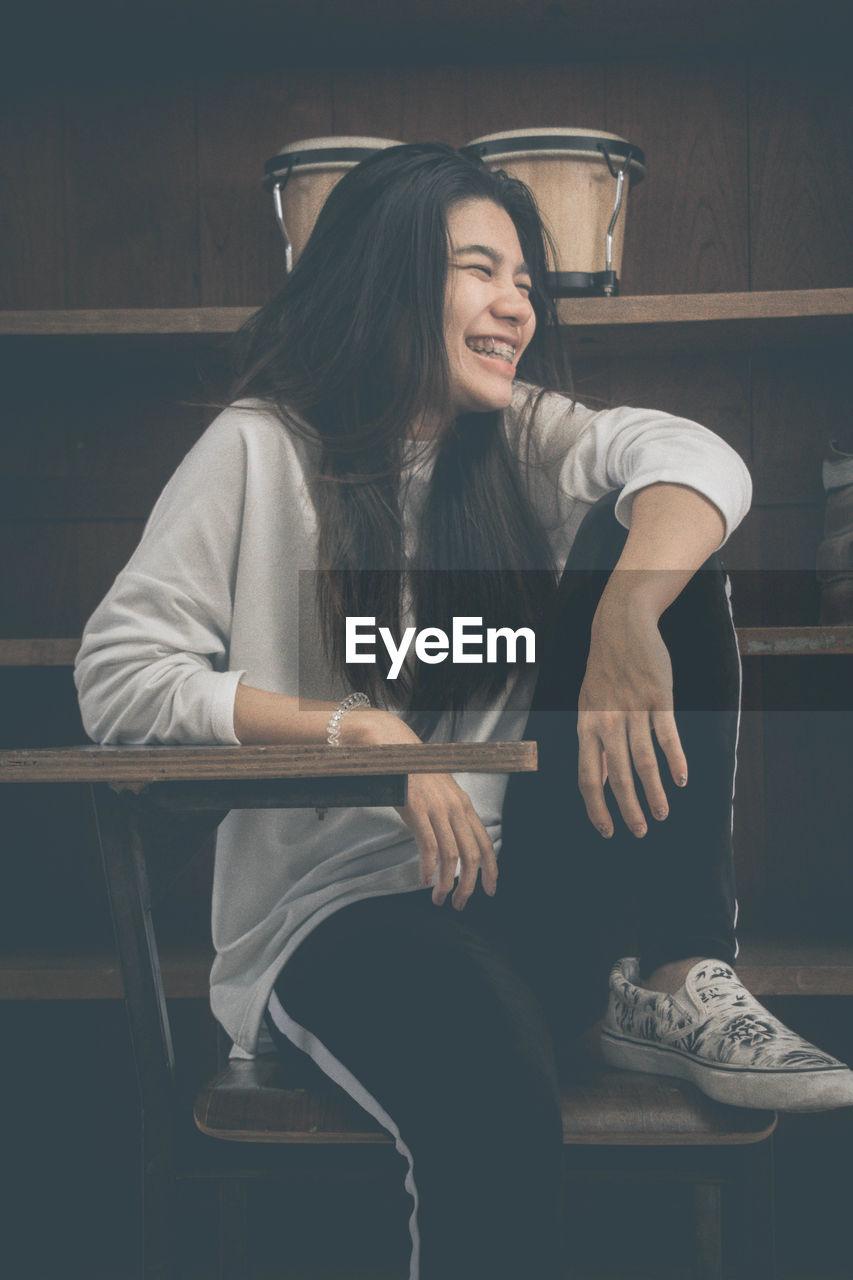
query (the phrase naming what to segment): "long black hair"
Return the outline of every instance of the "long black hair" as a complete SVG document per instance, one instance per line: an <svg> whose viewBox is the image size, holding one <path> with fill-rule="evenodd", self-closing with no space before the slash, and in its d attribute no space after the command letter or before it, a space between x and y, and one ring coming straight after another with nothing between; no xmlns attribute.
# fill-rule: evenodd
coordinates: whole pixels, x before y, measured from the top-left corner
<svg viewBox="0 0 853 1280"><path fill-rule="evenodd" d="M314 492L319 522L318 596L324 643L335 668L376 700L402 704L418 731L429 733L442 709L455 711L493 695L506 681L505 665L416 664L390 687L381 666L345 666L344 618L371 615L399 637L403 608L400 571L406 566L416 624L449 628L453 616L482 616L485 626L536 626L554 590L548 542L531 509L497 411L460 415L441 436L413 564L404 562L401 473L412 446L407 438L427 407L446 402L450 384L444 333L445 293L448 269L447 210L465 200L487 199L504 209L513 221L531 277L536 330L518 365L518 378L537 387L560 387L567 380L554 307L546 288L546 241L534 199L523 184L442 144L417 144L384 149L351 169L331 191L298 262L279 293L238 334L235 398L256 397L274 405L291 429L302 430L294 413L320 448ZM527 412L535 413L536 396L531 394Z"/></svg>

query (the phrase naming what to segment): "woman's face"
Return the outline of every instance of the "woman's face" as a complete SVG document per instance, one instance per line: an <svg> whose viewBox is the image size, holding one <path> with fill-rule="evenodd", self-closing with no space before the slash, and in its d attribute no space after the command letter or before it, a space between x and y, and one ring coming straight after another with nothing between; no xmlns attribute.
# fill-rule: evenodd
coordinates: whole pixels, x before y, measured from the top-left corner
<svg viewBox="0 0 853 1280"><path fill-rule="evenodd" d="M505 408L510 403L516 366L533 335L536 322L530 301L531 275L524 260L515 226L505 210L488 199L475 199L456 204L448 211L449 263L444 316L445 339L450 375L450 408L454 416L464 412L481 412Z"/></svg>

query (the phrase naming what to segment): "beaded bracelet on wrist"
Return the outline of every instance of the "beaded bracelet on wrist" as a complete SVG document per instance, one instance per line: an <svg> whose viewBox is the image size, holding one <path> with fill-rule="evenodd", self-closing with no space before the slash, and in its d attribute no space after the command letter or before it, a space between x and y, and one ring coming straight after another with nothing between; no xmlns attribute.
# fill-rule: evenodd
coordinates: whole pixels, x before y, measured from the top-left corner
<svg viewBox="0 0 853 1280"><path fill-rule="evenodd" d="M341 746L340 736L341 724L345 715L349 712L358 708L371 706L370 699L364 694L359 692L349 694L340 702L331 715L327 729L327 744L334 746Z"/></svg>

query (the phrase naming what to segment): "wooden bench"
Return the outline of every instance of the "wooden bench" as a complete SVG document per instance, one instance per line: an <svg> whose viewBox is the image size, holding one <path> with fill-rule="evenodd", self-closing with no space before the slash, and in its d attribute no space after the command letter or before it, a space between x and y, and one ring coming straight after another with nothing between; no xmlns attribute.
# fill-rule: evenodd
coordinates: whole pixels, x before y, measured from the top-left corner
<svg viewBox="0 0 853 1280"><path fill-rule="evenodd" d="M335 1085L313 1078L309 1089L299 1083L299 1068L274 1057L226 1061L195 1095L194 1131L180 1094L152 911L200 845L230 808L403 804L408 774L415 771L515 771L535 768L535 743L495 743L340 749L323 747L167 748L71 748L0 752L0 780L19 782L66 782L91 786L124 986L140 1092L142 1137L143 1273L146 1280L171 1277L176 1182L184 1178L214 1178L220 1183L220 1271L225 1280L247 1276L246 1193L252 1179L283 1176L293 1165L284 1148L303 1161L323 1150L360 1152L359 1159L394 1159L391 1137ZM608 1070L588 1050L579 1053L577 1070L563 1084L563 1125L567 1173L583 1178L672 1179L691 1183L695 1219L693 1271L697 1280L723 1280L722 1187L733 1185L741 1223L736 1236L739 1277L771 1280L774 1273L772 1171L773 1113L736 1109L712 1102L688 1084L671 1079Z"/></svg>

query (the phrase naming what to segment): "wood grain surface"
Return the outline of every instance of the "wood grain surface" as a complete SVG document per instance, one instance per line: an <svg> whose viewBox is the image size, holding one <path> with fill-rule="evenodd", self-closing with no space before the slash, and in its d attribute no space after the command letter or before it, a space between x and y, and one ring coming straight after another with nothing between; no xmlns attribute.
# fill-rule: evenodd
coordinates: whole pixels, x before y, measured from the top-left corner
<svg viewBox="0 0 853 1280"><path fill-rule="evenodd" d="M793 56L754 59L750 69L750 231L751 287L755 289L792 289L841 286L853 284L853 224L849 215L853 202L853 97L850 92L849 62L838 47L816 63Z"/></svg>
<svg viewBox="0 0 853 1280"><path fill-rule="evenodd" d="M742 981L760 998L799 995L853 995L853 945L847 940L793 935L783 937L743 937L737 968ZM30 948L5 949L0 955L0 1000L21 999L121 999L123 991L117 956L109 947L99 951L90 947ZM191 945L166 942L161 948L161 960L167 995L172 998L206 1000L209 993L209 974L214 952L208 941L200 937Z"/></svg>
<svg viewBox="0 0 853 1280"><path fill-rule="evenodd" d="M112 85L107 87L85 86L65 99L65 176L67 304L73 307L199 305L198 185L194 94L189 86L174 83L167 86Z"/></svg>
<svg viewBox="0 0 853 1280"><path fill-rule="evenodd" d="M179 747L125 747L89 746L0 752L0 781L8 783L43 782L82 782L141 783L198 780L326 777L419 772L511 772L536 770L536 744L532 742L491 742L352 747L309 746Z"/></svg>
<svg viewBox="0 0 853 1280"><path fill-rule="evenodd" d="M4 246L2 271L0 275L0 307L63 307L66 303L64 266L66 250L63 191L64 181L62 112L61 95L55 91L31 88L0 112L0 173L4 176L0 215L0 242Z"/></svg>
<svg viewBox="0 0 853 1280"><path fill-rule="evenodd" d="M77 640L57 648L44 637L74 637L132 550L153 497L212 412L200 409L196 368L211 341L238 328L278 280L280 244L269 197L259 186L263 163L283 142L321 133L354 131L462 143L481 133L540 124L583 124L620 133L647 151L649 177L631 196L622 298L565 300L558 309L577 351L579 396L664 407L708 423L739 449L752 465L757 504L724 550L732 571L756 573L752 595L737 595L747 697L770 706L830 693L850 637L807 629L818 620L814 556L822 531L821 455L826 440L849 419L853 272L849 69L827 44L784 54L772 48L796 8L803 33L823 33L826 6L751 4L712 14L707 6L666 4L666 30L651 39L648 15L623 0L586 12L582 21L547 18L550 41L534 62L520 34L505 58L491 56L487 42L457 44L437 23L444 0L425 11L446 55L440 60L350 56L348 70L324 56L319 14L338 13L338 35L365 18L330 2L302 16L317 38L314 62L276 42L265 68L206 65L201 41L174 75L128 78L95 59L95 75L33 76L0 126L0 162L11 177L1 218L9 265L0 294L0 355L5 386L0 527L0 589L7 635L30 638L0 652L22 668L4 674L22 689L6 741L72 741L79 728L59 719L58 702L73 695L67 668ZM796 925L850 912L846 792L839 761L849 760L849 739L783 718L776 727L750 711L743 723L735 817L741 898L755 912ZM82 815L60 807L57 787L54 824L44 824L34 804L11 811L15 847L32 871L15 882L34 905L20 936L52 937L62 927L67 899L88 927L102 909L81 899L94 891ZM709 54L671 57L659 51L690 36L688 29L729 39ZM360 42L407 42L404 11L386 6L386 29ZM518 6L491 7L487 26L518 31ZM745 27L765 43L759 55L746 46ZM819 663L789 657L795 651L824 654Z"/></svg>
<svg viewBox="0 0 853 1280"><path fill-rule="evenodd" d="M581 335L611 330L628 341L632 329L733 324L742 344L745 335L753 333L772 344L775 324L787 321L803 323L791 327L792 335L807 338L812 323L849 321L853 315L853 288L847 286L816 289L657 294L608 298L575 298L558 300L559 321ZM231 334L255 312L255 306L209 306L197 307L122 307L16 310L0 310L0 336L87 337ZM162 347L159 354L168 356L175 348ZM713 337L713 328L703 331Z"/></svg>
<svg viewBox="0 0 853 1280"><path fill-rule="evenodd" d="M666 59L640 62L627 60L609 62L606 67L606 127L640 146L646 152L647 180L632 192L629 205L621 293L626 294L654 294L743 290L749 287L746 231L748 178L746 116L747 91L746 68L740 61Z"/></svg>
<svg viewBox="0 0 853 1280"><path fill-rule="evenodd" d="M776 627L738 626L737 633L741 655L748 656L844 654L853 652L853 626L780 626ZM36 637L0 639L0 667L63 667L73 666L80 643L79 638Z"/></svg>
<svg viewBox="0 0 853 1280"><path fill-rule="evenodd" d="M760 1141L772 1132L776 1124L775 1113L722 1106L704 1097L698 1090L680 1081L631 1072L601 1070L591 1064L588 1069L562 1084L563 1143L589 1145L734 1145ZM389 1143L392 1137L341 1090L328 1087L319 1092L291 1088L286 1069L278 1059L260 1059L233 1062L225 1066L197 1096L193 1112L200 1131L224 1140L321 1144L328 1143Z"/></svg>
<svg viewBox="0 0 853 1280"><path fill-rule="evenodd" d="M333 133L331 70L293 70L285 74L278 72L259 73L251 78L236 74L198 79L195 85L198 136L200 295L204 306L248 306L262 302L284 283L284 242L274 216L272 197L262 186L264 164L290 142Z"/></svg>
<svg viewBox="0 0 853 1280"><path fill-rule="evenodd" d="M798 352L795 358L778 351L757 351L752 358L753 384L754 463L755 501L761 505L823 504L822 463L831 441L849 432L853 399L853 364L849 357L849 339Z"/></svg>

